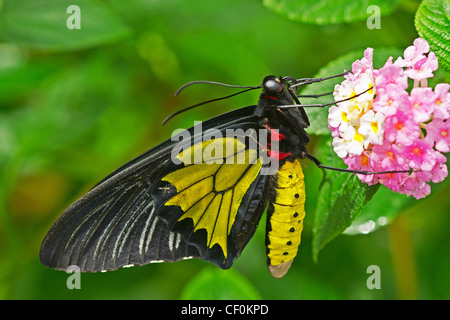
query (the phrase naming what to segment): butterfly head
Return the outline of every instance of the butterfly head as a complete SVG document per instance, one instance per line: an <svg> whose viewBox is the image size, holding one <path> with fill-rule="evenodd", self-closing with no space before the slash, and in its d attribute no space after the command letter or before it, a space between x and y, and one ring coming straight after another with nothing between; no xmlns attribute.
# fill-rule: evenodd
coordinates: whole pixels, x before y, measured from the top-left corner
<svg viewBox="0 0 450 320"><path fill-rule="evenodd" d="M288 83L285 78L281 77L277 77L272 75L265 77L263 81L262 86L263 91L261 97L266 99L268 98L271 100L276 100L277 102L275 105L292 104L294 99L296 99L295 94L290 88Z"/></svg>
<svg viewBox="0 0 450 320"><path fill-rule="evenodd" d="M262 86L265 94L275 96L280 94L283 90L283 79L275 77L276 76L268 76L264 78Z"/></svg>

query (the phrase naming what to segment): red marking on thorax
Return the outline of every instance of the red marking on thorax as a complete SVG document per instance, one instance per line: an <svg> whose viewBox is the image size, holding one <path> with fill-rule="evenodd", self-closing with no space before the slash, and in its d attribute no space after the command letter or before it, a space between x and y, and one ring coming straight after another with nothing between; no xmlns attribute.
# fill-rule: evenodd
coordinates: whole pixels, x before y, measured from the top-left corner
<svg viewBox="0 0 450 320"><path fill-rule="evenodd" d="M272 96L263 96L263 98L269 98L275 100L277 100L277 98Z"/></svg>
<svg viewBox="0 0 450 320"><path fill-rule="evenodd" d="M276 159L281 160L290 155L292 154L290 153L281 152L278 150L272 150L271 147L271 142L268 142L267 146L267 150L269 157L274 158L278 158ZM286 136L280 133L278 129L270 127L267 123L265 126L267 130L268 130L271 137L271 140L275 140L280 141L287 138L286 137Z"/></svg>
<svg viewBox="0 0 450 320"><path fill-rule="evenodd" d="M270 125L266 124L263 126L268 130L270 135L273 139L274 140L281 141L281 140L286 138L286 136L280 133L279 134L279 130L275 128L272 128Z"/></svg>
<svg viewBox="0 0 450 320"><path fill-rule="evenodd" d="M286 153L273 150L268 150L268 153L269 157L274 158L280 160L281 160L290 155L292 154L290 153Z"/></svg>

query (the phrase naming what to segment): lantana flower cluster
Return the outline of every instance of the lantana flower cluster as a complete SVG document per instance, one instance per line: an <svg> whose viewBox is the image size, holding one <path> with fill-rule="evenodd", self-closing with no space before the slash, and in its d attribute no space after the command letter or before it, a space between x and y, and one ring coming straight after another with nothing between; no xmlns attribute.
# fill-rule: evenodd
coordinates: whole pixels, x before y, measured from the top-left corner
<svg viewBox="0 0 450 320"><path fill-rule="evenodd" d="M434 89L427 86L427 79L431 78L438 67L437 57L431 50L426 40L419 38L404 51L404 57L398 57L394 62L391 56L381 69L373 69L373 49L369 48L365 50L363 59L353 62L351 72L346 75L343 82L335 86L334 95L336 105L329 109L328 123L333 135L333 149L341 157L350 170L359 170L369 172L390 172L381 174L358 174L360 180L370 185L380 183L395 191L418 199L427 196L430 192L429 182L438 183L448 176L445 153L450 151L450 85L446 83L437 84Z"/></svg>

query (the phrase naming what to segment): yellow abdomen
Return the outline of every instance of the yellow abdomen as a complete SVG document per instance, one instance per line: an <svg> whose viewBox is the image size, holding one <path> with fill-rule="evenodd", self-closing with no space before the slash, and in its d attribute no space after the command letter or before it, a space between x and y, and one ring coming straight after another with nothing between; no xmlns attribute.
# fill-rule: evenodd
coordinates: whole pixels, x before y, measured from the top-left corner
<svg viewBox="0 0 450 320"><path fill-rule="evenodd" d="M275 188L276 194L268 213L266 241L268 262L268 266L270 271L274 277L281 278L288 270L297 253L301 238L301 234L303 227L303 221L305 214L304 206L305 200L305 188L303 172L299 160L291 162L287 161L278 171L277 183Z"/></svg>

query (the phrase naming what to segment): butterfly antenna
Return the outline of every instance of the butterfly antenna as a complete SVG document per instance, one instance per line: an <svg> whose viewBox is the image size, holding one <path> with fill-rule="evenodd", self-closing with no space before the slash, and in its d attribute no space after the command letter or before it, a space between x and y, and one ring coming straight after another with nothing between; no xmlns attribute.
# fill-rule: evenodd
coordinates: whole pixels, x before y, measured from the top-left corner
<svg viewBox="0 0 450 320"><path fill-rule="evenodd" d="M295 83L291 85L290 88L297 88L297 87L313 83L318 82L320 82L334 78L344 76L351 72L351 70L349 70L342 73L328 77L320 78L306 78L296 79L291 77L287 77L285 78L289 81L291 81Z"/></svg>
<svg viewBox="0 0 450 320"><path fill-rule="evenodd" d="M199 84L209 84L218 85L226 87L236 88L253 89L261 88L261 86L248 86L234 85L217 82L205 80L199 80L195 81L192 81L187 83L182 86L176 91L174 95L176 96L183 90L187 87L192 85Z"/></svg>
<svg viewBox="0 0 450 320"><path fill-rule="evenodd" d="M246 88L246 89L233 94L218 98L213 99L199 103L196 104L182 109L174 113L169 116L163 121L162 125L164 125L171 119L177 115L192 109L199 106L213 102L226 99L252 90L261 88L262 86L251 87L241 86L234 86L232 87ZM204 83L202 82L195 82L191 84L198 83ZM205 82L208 83L212 83L214 82ZM224 85L227 86L232 86L230 85ZM183 86L182 88L179 89L183 89Z"/></svg>

